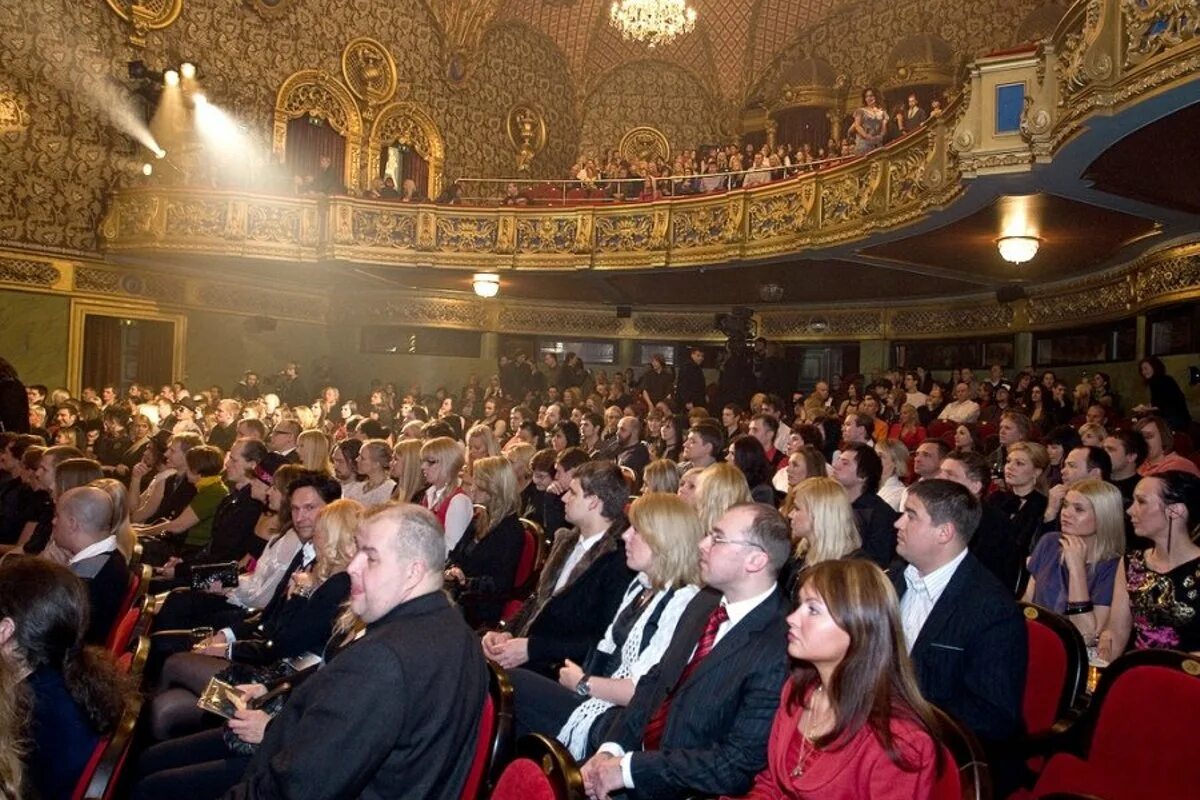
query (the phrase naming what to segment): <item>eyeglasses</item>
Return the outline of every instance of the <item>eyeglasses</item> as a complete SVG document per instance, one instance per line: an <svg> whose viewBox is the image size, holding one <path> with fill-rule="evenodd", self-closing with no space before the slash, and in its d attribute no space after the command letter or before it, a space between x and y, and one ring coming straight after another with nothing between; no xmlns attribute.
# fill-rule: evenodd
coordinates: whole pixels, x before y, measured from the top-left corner
<svg viewBox="0 0 1200 800"><path fill-rule="evenodd" d="M759 549L765 552L765 548L760 544L748 540L740 539L731 539L722 534L710 531L708 537L714 545L743 545Z"/></svg>

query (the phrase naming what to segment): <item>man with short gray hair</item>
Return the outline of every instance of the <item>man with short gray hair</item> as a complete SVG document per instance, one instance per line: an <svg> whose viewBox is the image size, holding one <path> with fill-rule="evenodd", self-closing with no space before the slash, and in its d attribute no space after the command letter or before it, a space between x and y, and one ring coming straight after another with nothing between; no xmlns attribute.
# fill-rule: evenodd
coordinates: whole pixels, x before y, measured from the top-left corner
<svg viewBox="0 0 1200 800"><path fill-rule="evenodd" d="M67 566L88 585L90 616L86 640L90 644L103 645L116 622L128 587L129 571L125 557L118 550L116 537L113 532L113 503L106 491L90 486L83 486L68 490L58 500L53 529L54 542L71 557Z"/></svg>
<svg viewBox="0 0 1200 800"><path fill-rule="evenodd" d="M368 513L355 536L359 550L347 569L351 579L350 610L366 624L365 633L304 682L272 721L241 783L227 793L226 798L305 797L317 786L324 797L416 797L454 800L461 795L471 764L477 737L489 674L476 637L442 591L445 547L443 528L431 512L414 504L390 503Z"/></svg>

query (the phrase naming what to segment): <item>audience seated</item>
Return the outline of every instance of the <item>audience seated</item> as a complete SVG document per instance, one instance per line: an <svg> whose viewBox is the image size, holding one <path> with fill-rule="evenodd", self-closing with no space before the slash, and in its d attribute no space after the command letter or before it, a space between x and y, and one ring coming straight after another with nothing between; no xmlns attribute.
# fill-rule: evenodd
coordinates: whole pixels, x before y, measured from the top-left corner
<svg viewBox="0 0 1200 800"><path fill-rule="evenodd" d="M789 601L795 597L799 578L805 569L825 561L847 558L865 558L854 514L845 490L836 480L823 476L804 479L790 491L783 505L782 512L789 522L793 552L781 572L781 585Z"/></svg>
<svg viewBox="0 0 1200 800"><path fill-rule="evenodd" d="M1011 589L998 582L967 549L980 519L980 502L967 488L951 481L932 479L911 485L896 526L898 533L897 553L908 565L891 573L900 601L900 617L923 697L958 719L982 741L997 768L997 779L1015 780L1016 773L1007 747L1020 732L1021 708L1027 665L1027 633Z"/></svg>
<svg viewBox="0 0 1200 800"><path fill-rule="evenodd" d="M65 491L57 502L54 524L54 541L69 558L68 567L83 581L88 590L89 610L88 626L84 638L88 644L103 646L123 609L122 605L129 586L129 573L127 561L118 548L117 536L113 532L112 520L114 511L112 500L104 490L90 486L82 486Z"/></svg>
<svg viewBox="0 0 1200 800"><path fill-rule="evenodd" d="M506 669L524 665L549 678L557 677L553 667L569 659L581 664L592 646L600 639L621 602L633 572L626 566L624 545L620 537L628 525L624 510L630 492L618 467L610 461L588 462L575 469L563 497L566 517L573 527L558 530L535 591L503 632L489 632L482 637L483 652Z"/></svg>
<svg viewBox="0 0 1200 800"><path fill-rule="evenodd" d="M25 796L26 792L46 800L68 800L74 796L75 785L102 736L111 732L121 718L128 692L106 651L86 644L89 598L84 583L65 567L37 557L9 557L0 564L0 685L7 704L23 694L27 703L19 720L6 733L15 733L22 746L12 739L2 743L8 753L20 753L24 778L22 790L13 796ZM10 710L4 722L14 723Z"/></svg>
<svg viewBox="0 0 1200 800"><path fill-rule="evenodd" d="M451 438L440 436L426 440L421 449L422 473L428 487L420 504L432 511L442 525L445 533L447 554L455 548L470 524L472 517L472 504L462 487L459 475L465 462L463 446Z"/></svg>
<svg viewBox="0 0 1200 800"><path fill-rule="evenodd" d="M1007 515L997 506L984 501L991 482L990 471L986 458L974 452L951 451L942 461L937 477L957 483L967 488L982 506L979 523L969 542L969 549L979 562L1003 584L1015 593L1020 584L1027 554L1012 533Z"/></svg>
<svg viewBox="0 0 1200 800"><path fill-rule="evenodd" d="M834 460L832 477L845 488L855 515L865 554L878 565L886 568L891 562L896 552L896 537L894 525L898 513L877 494L882 472L882 462L873 447L864 443L852 442L847 444Z"/></svg>
<svg viewBox="0 0 1200 800"><path fill-rule="evenodd" d="M930 797L939 771L953 768L940 753L932 709L921 694L904 641L904 633L896 607L895 592L882 572L863 560L828 560L806 569L797 597L797 607L787 619L789 633L787 651L793 662L791 679L785 684L770 733L766 765L744 798L759 800L817 797L847 800L907 800Z"/></svg>
<svg viewBox="0 0 1200 800"><path fill-rule="evenodd" d="M778 586L778 574L791 551L787 523L774 508L761 504L739 504L726 511L700 543L700 576L707 588L690 602L660 663L639 681L628 706L616 717L598 751L581 769L590 796L598 797L622 790L633 790L634 796L663 797L744 793L767 762L766 742L787 672L785 609L787 602Z"/></svg>
<svg viewBox="0 0 1200 800"><path fill-rule="evenodd" d="M1040 531L1047 504L1044 474L1048 464L1048 458L1045 448L1038 444L1021 440L1009 446L1004 469L1005 490L996 492L988 496L986 502L992 505L1009 518L1011 533L1021 553L1031 552Z"/></svg>
<svg viewBox="0 0 1200 800"><path fill-rule="evenodd" d="M1143 477L1155 475L1165 471L1178 470L1200 477L1200 466L1173 451L1174 433L1164 418L1155 416L1147 416L1139 419L1134 425L1134 429L1142 434L1147 446L1147 455L1138 468L1138 473Z"/></svg>
<svg viewBox="0 0 1200 800"><path fill-rule="evenodd" d="M348 569L352 586L349 609L366 624L363 636L296 689L270 724L242 779L226 796L230 798L292 797L307 794L319 786L321 796L418 797L458 800L473 760L462 756L473 749L487 690L487 670L475 636L442 592L445 537L435 516L417 505L387 504L370 511L357 535L358 552Z"/></svg>
<svg viewBox="0 0 1200 800"><path fill-rule="evenodd" d="M496 626L513 587L525 542L525 533L517 514L519 500L514 469L504 456L489 456L475 460L464 483L469 498L476 509L467 531L449 555L445 572L447 588L460 606L467 621L475 629L489 629Z"/></svg>
<svg viewBox="0 0 1200 800"><path fill-rule="evenodd" d="M578 760L591 756L610 723L631 698L639 682L662 658L683 612L699 590L699 544L702 534L695 511L677 496L654 493L635 500L630 509L630 526L624 534L626 565L636 573L604 635L579 665L568 658L555 681L522 668L509 672L516 691L518 733L539 732L558 737Z"/></svg>

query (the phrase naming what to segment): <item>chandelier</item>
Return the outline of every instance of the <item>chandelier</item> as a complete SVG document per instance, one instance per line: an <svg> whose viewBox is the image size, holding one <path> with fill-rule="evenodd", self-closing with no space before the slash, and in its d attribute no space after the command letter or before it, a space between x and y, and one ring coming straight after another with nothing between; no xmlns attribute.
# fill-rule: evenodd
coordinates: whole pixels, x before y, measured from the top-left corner
<svg viewBox="0 0 1200 800"><path fill-rule="evenodd" d="M661 44L668 44L678 37L695 29L696 11L687 5L686 0L615 0L612 5L610 17L613 24L625 39L642 42L651 48Z"/></svg>

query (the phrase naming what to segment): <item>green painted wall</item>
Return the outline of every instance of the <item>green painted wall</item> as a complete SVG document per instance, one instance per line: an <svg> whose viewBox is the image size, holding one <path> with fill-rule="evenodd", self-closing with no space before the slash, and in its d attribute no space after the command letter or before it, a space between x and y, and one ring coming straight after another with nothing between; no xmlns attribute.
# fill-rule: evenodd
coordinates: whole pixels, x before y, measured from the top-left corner
<svg viewBox="0 0 1200 800"><path fill-rule="evenodd" d="M278 320L274 331L253 330L245 316L207 311L189 311L188 316L188 331L185 356L185 381L193 391L216 383L228 390L240 380L246 370L255 370L263 377L279 372L289 360L300 364L300 371L309 385L315 382L315 377L328 366L330 350L328 333L324 324Z"/></svg>
<svg viewBox="0 0 1200 800"><path fill-rule="evenodd" d="M51 388L67 386L68 333L69 327L70 300L64 296L0 290L0 353L13 364L25 384L44 384Z"/></svg>

